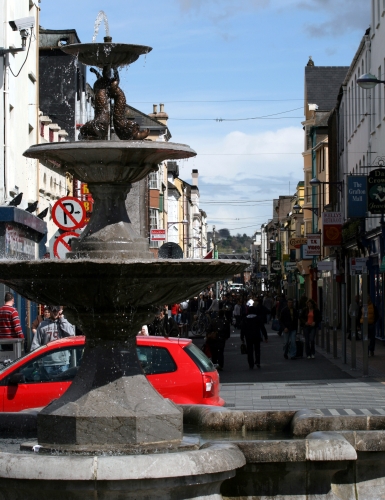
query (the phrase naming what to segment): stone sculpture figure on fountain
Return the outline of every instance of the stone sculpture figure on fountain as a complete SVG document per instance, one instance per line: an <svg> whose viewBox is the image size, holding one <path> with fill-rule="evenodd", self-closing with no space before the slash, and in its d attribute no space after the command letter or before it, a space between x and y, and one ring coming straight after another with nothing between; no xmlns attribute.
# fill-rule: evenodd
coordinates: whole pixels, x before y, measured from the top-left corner
<svg viewBox="0 0 385 500"><path fill-rule="evenodd" d="M126 98L123 90L119 87L120 79L118 70L114 67L113 74L110 65L104 65L102 73L93 68L89 69L98 77L93 87L94 93L95 113L95 117L80 128L79 140L108 140L108 134L110 122L110 100L114 99L113 114L113 122L115 133L120 140L144 140L149 134L151 130L147 129L140 131L139 125L126 117Z"/></svg>

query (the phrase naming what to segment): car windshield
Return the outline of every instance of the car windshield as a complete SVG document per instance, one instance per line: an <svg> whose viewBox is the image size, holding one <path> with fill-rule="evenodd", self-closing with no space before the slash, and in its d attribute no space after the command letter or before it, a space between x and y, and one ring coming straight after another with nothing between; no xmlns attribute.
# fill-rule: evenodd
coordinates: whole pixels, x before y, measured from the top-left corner
<svg viewBox="0 0 385 500"><path fill-rule="evenodd" d="M195 363L197 365L201 372L211 372L215 371L215 367L209 358L196 346L192 342L184 348L185 351Z"/></svg>

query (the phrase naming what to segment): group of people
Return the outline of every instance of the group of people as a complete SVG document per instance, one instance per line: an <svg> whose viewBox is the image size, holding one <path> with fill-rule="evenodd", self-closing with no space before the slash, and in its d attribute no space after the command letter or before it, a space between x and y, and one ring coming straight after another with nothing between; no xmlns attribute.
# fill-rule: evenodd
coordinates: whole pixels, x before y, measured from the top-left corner
<svg viewBox="0 0 385 500"><path fill-rule="evenodd" d="M50 342L61 338L75 335L76 331L75 326L68 322L63 313L63 306L55 305L44 306L43 315L38 315L31 326L33 337L31 345L31 351ZM3 351L11 351L14 347L9 343L2 344L1 340L19 338L23 339L24 335L21 326L19 315L17 310L14 306L14 295L10 292L6 292L4 299L4 305L0 308L0 344ZM69 366L68 351L59 351L45 358L45 368L48 374L54 374L68 370Z"/></svg>

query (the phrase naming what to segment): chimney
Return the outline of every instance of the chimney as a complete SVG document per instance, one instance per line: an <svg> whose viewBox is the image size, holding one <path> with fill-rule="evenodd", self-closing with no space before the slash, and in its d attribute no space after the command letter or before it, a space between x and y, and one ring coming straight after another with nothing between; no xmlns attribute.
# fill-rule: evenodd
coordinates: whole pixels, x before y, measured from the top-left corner
<svg viewBox="0 0 385 500"><path fill-rule="evenodd" d="M164 105L162 102L160 105L160 112L156 114L156 119L163 124L166 125L167 123L168 118L169 118L167 113L164 110Z"/></svg>
<svg viewBox="0 0 385 500"><path fill-rule="evenodd" d="M157 104L153 104L153 114L157 114L158 110L157 109Z"/></svg>
<svg viewBox="0 0 385 500"><path fill-rule="evenodd" d="M197 169L193 169L192 172L192 185L198 187L198 175L199 177L198 171Z"/></svg>

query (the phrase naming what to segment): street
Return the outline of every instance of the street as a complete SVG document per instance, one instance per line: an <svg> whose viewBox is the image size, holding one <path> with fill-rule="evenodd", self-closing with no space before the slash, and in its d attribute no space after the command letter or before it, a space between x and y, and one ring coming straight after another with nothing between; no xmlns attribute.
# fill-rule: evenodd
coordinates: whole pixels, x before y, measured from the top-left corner
<svg viewBox="0 0 385 500"><path fill-rule="evenodd" d="M379 342L377 346L375 362L376 366L376 378L370 377L363 378L357 362L357 370L352 371L349 364L343 364L340 357L335 360L320 347L316 347L316 359L309 360L305 357L294 360L284 360L282 348L282 338L268 327L269 341L261 345L261 368L249 369L246 356L240 353L240 336L238 330L234 330L226 344L224 370L220 372L221 386L221 396L225 399L227 407L238 409L273 410L295 410L307 408L317 410L326 415L340 414L345 415L385 415L385 376L377 368L382 364L380 359L385 359L385 347ZM193 341L200 347L203 343L203 339L197 339Z"/></svg>

